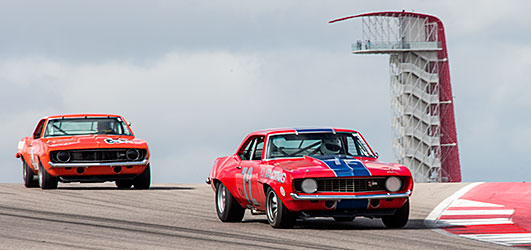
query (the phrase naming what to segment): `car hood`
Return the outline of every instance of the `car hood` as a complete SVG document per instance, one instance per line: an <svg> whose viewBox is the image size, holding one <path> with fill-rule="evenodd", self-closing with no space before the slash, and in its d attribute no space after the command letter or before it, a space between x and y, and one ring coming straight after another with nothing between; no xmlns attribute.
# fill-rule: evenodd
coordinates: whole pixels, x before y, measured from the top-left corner
<svg viewBox="0 0 531 250"><path fill-rule="evenodd" d="M100 135L84 135L80 136L63 137L53 138L47 138L43 140L50 149L72 149L81 148L85 149L100 148L140 148L147 147L147 143L143 140L134 138L133 136L122 136Z"/></svg>
<svg viewBox="0 0 531 250"><path fill-rule="evenodd" d="M402 175L411 175L408 169L402 165L382 162L372 158L356 158L348 156L306 156L302 158L282 159L273 160L272 165L276 167L281 168L284 172L291 173L294 178L336 177L352 177L375 176Z"/></svg>

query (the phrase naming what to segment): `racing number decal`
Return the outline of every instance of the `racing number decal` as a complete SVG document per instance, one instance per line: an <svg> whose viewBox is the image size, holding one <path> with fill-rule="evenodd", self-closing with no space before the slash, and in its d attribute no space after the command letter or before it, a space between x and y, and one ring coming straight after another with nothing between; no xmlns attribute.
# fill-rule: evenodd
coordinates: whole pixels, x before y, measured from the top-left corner
<svg viewBox="0 0 531 250"><path fill-rule="evenodd" d="M257 201L252 197L251 188L251 181L253 169L253 167L248 168L246 167L244 168L242 168L242 174L243 188L245 196L249 204L257 206L259 205ZM248 185L248 193L247 195L247 190L246 185ZM251 202L252 200L252 204Z"/></svg>

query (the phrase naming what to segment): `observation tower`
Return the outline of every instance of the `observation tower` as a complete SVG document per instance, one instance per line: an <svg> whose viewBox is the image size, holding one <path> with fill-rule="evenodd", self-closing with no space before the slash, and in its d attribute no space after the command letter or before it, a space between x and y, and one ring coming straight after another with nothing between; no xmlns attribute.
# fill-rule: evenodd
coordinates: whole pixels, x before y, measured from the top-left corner
<svg viewBox="0 0 531 250"><path fill-rule="evenodd" d="M461 174L453 104L447 49L443 24L438 18L430 15L401 11L403 12L378 12L361 14L337 19L329 22L333 23L355 18L361 19L362 29L362 38L352 45L353 54L389 54L392 120L392 126L394 134L393 149L395 160L411 169L416 182L461 182Z"/></svg>

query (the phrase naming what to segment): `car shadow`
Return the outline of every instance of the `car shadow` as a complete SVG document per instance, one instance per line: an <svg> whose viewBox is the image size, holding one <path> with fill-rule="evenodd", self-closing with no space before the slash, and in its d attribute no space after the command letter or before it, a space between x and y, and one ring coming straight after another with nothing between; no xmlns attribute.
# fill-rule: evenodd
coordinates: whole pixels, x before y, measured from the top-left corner
<svg viewBox="0 0 531 250"><path fill-rule="evenodd" d="M425 225L423 219L410 219L405 227L401 228L393 229L389 229L382 223L380 219L357 218L352 222L336 222L332 219L309 219L301 221L297 221L295 228L305 229L326 230L379 230L383 229L388 230L411 230L428 229Z"/></svg>
<svg viewBox="0 0 531 250"><path fill-rule="evenodd" d="M424 225L424 219L410 219L405 227L396 229L387 229L380 219L357 218L352 222L337 222L330 218L313 218L309 219L298 219L293 229L327 230L383 230L381 229L390 230L413 230L430 229ZM241 223L255 223L268 224L267 219L244 219Z"/></svg>
<svg viewBox="0 0 531 250"><path fill-rule="evenodd" d="M254 223L269 224L267 220L268 219L245 219L241 222L244 223Z"/></svg>

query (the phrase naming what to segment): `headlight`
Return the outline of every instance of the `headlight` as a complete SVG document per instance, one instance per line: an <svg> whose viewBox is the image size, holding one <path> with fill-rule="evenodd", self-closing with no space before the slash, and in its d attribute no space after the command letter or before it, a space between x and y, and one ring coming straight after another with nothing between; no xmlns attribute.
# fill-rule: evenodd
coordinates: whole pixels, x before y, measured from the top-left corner
<svg viewBox="0 0 531 250"><path fill-rule="evenodd" d="M140 155L139 150L137 149L128 149L126 152L126 158L129 160L135 160L139 159Z"/></svg>
<svg viewBox="0 0 531 250"><path fill-rule="evenodd" d="M56 160L59 162L68 162L70 159L70 153L67 151L60 151L58 152L57 152L56 156Z"/></svg>
<svg viewBox="0 0 531 250"><path fill-rule="evenodd" d="M301 186L303 192L308 193L313 193L317 191L317 182L313 179L306 179L302 181Z"/></svg>
<svg viewBox="0 0 531 250"><path fill-rule="evenodd" d="M395 192L401 189L402 185L402 182L400 178L396 177L392 176L394 177L391 177L387 178L386 183L385 181L385 186L387 190L391 192Z"/></svg>

